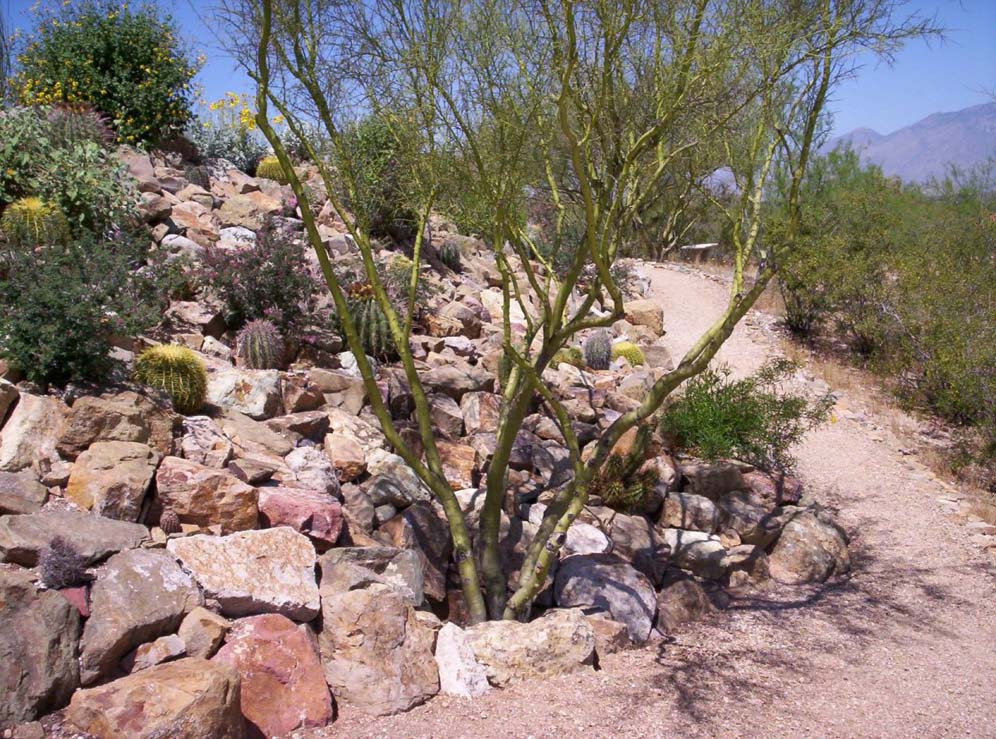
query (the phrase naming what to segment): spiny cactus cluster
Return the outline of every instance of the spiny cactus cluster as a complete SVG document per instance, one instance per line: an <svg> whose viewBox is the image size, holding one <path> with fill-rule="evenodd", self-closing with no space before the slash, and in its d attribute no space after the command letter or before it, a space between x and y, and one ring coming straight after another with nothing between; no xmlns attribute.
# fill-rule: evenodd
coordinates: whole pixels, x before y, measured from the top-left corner
<svg viewBox="0 0 996 739"><path fill-rule="evenodd" d="M273 180L281 184L288 184L288 180L280 163L276 156L266 156L261 159L258 164L256 170L256 176L260 178L264 178Z"/></svg>
<svg viewBox="0 0 996 739"><path fill-rule="evenodd" d="M62 148L82 143L91 142L103 147L110 145L114 141L115 135L106 118L86 104L61 103L55 106L48 112L49 131Z"/></svg>
<svg viewBox="0 0 996 739"><path fill-rule="evenodd" d="M621 357L626 359L631 366L637 366L645 364L645 357L641 349L633 343L624 341L613 345L611 356L613 361Z"/></svg>
<svg viewBox="0 0 996 739"><path fill-rule="evenodd" d="M583 344L583 351L584 359L588 367L595 370L608 370L612 357L612 351L611 340L608 332L602 330L596 332L588 337Z"/></svg>
<svg viewBox="0 0 996 739"><path fill-rule="evenodd" d="M611 454L589 487L591 495L600 497L604 505L620 510L633 511L640 510L645 499L652 494L659 480L659 475L656 468L641 469L646 453L652 430L650 424L638 428L637 435L631 450L625 455Z"/></svg>
<svg viewBox="0 0 996 739"><path fill-rule="evenodd" d="M50 542L39 554L39 572L42 583L47 587L53 589L59 589L72 587L82 584L90 579L86 573L87 561L68 540L60 536L56 536Z"/></svg>
<svg viewBox="0 0 996 739"><path fill-rule="evenodd" d="M248 322L238 334L236 341L236 354L243 365L252 369L275 369L281 366L283 357L284 347L283 339L277 327L269 321L261 319Z"/></svg>
<svg viewBox="0 0 996 739"><path fill-rule="evenodd" d="M172 399L174 407L179 413L188 415L198 412L205 402L207 386L207 374L205 364L192 350L176 345L162 345L149 348L137 358L134 373L134 379L141 383L166 391Z"/></svg>
<svg viewBox="0 0 996 739"><path fill-rule="evenodd" d="M462 269L461 253L457 246L451 243L446 243L441 246L438 253L440 261L446 266L454 272L460 273Z"/></svg>
<svg viewBox="0 0 996 739"><path fill-rule="evenodd" d="M29 248L43 245L62 244L69 240L70 232L68 221L58 206L48 203L37 197L27 197L16 201L8 206L0 217L0 228L9 243L16 247Z"/></svg>
<svg viewBox="0 0 996 739"><path fill-rule="evenodd" d="M211 185L209 168L203 165L192 165L185 168L184 172L184 176L187 181L192 184L200 187L206 190L210 190Z"/></svg>

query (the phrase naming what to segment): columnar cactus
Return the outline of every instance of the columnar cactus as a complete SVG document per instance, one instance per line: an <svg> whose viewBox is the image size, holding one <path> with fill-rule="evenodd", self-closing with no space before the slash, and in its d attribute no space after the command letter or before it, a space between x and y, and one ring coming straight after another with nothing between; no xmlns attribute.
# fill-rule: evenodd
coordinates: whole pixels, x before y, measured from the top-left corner
<svg viewBox="0 0 996 739"><path fill-rule="evenodd" d="M163 345L152 347L141 354L137 359L134 372L134 379L141 383L164 390L171 396L175 410L183 414L193 414L200 410L206 398L207 382L207 374L205 364L192 350L176 345Z"/></svg>
<svg viewBox="0 0 996 739"><path fill-rule="evenodd" d="M645 364L645 357L641 349L633 343L623 341L612 346L612 361L621 357L626 359L632 367Z"/></svg>
<svg viewBox="0 0 996 739"><path fill-rule="evenodd" d="M236 354L243 365L252 369L276 369L282 364L284 345L280 332L274 324L266 320L255 320L247 323L239 333L236 340Z"/></svg>
<svg viewBox="0 0 996 739"><path fill-rule="evenodd" d="M605 331L598 331L586 339L582 346L585 361L588 367L597 370L608 370L612 357L612 349L610 335Z"/></svg>
<svg viewBox="0 0 996 739"><path fill-rule="evenodd" d="M58 206L48 203L37 197L27 197L16 201L7 207L0 218L0 229L10 244L18 247L31 248L37 246L65 243L69 239L70 231L68 221Z"/></svg>
<svg viewBox="0 0 996 739"><path fill-rule="evenodd" d="M276 156L266 156L259 161L256 171L256 176L260 178L264 178L273 180L281 184L288 184L288 180L278 159Z"/></svg>
<svg viewBox="0 0 996 739"><path fill-rule="evenodd" d="M451 243L446 243L441 246L438 253L441 262L454 272L459 273L462 268L461 253L456 245Z"/></svg>

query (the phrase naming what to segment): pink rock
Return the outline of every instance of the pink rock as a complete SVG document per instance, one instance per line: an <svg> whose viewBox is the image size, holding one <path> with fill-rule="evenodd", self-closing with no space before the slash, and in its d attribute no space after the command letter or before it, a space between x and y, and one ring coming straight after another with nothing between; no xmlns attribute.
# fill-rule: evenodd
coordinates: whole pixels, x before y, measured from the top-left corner
<svg viewBox="0 0 996 739"><path fill-rule="evenodd" d="M241 677L241 705L249 736L282 736L297 729L323 727L333 718L332 703L314 640L308 634L305 626L299 627L286 617L274 613L240 619L228 633L225 645L211 660L235 669Z"/></svg>
<svg viewBox="0 0 996 739"><path fill-rule="evenodd" d="M321 552L335 545L340 535L343 523L341 503L328 493L287 487L260 487L259 492L259 508L261 523L266 527L288 526L308 536Z"/></svg>
<svg viewBox="0 0 996 739"><path fill-rule="evenodd" d="M88 586L84 585L73 587L60 589L58 592L72 605L77 609L83 618L89 617L90 613L89 607Z"/></svg>
<svg viewBox="0 0 996 739"><path fill-rule="evenodd" d="M753 496L771 505L797 505L802 495L802 483L795 477L788 475L771 474L756 470L743 474L743 480L747 489Z"/></svg>

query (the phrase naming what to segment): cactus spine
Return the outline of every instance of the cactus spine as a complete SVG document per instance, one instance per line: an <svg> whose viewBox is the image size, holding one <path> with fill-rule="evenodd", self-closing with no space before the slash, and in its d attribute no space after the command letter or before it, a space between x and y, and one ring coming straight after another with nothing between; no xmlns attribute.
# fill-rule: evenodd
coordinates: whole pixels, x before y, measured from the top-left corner
<svg viewBox="0 0 996 739"><path fill-rule="evenodd" d="M152 347L141 354L137 360L134 372L134 379L141 383L166 391L172 399L174 407L178 412L187 415L195 413L200 410L205 401L207 388L207 374L205 364L192 350L176 345L162 345Z"/></svg>
<svg viewBox="0 0 996 739"><path fill-rule="evenodd" d="M256 171L256 176L260 178L264 178L273 180L281 184L288 184L289 180L286 176L280 163L276 156L266 156L259 161Z"/></svg>
<svg viewBox="0 0 996 739"><path fill-rule="evenodd" d="M85 104L62 103L52 108L48 115L49 130L55 139L63 146L91 142L103 147L109 146L114 140L115 134L108 124L107 119L92 108Z"/></svg>
<svg viewBox="0 0 996 739"><path fill-rule="evenodd" d="M279 367L282 363L284 347L282 338L279 331L274 324L266 320L255 320L247 323L239 333L236 340L236 354L243 365L252 369L274 369Z"/></svg>
<svg viewBox="0 0 996 739"><path fill-rule="evenodd" d="M583 349L584 359L588 367L595 370L608 370L612 357L612 350L611 341L609 335L606 331L598 331L587 338L583 345Z"/></svg>
<svg viewBox="0 0 996 739"><path fill-rule="evenodd" d="M9 243L17 247L30 248L43 245L63 244L68 241L70 234L69 224L63 213L56 205L48 203L37 197L26 197L14 202L7 207L0 219L0 227Z"/></svg>

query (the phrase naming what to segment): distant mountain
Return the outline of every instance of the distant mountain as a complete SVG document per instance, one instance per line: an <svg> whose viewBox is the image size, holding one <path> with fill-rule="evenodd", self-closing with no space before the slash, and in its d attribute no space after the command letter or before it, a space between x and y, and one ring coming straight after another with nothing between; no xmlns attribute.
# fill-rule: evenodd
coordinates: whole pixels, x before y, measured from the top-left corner
<svg viewBox="0 0 996 739"><path fill-rule="evenodd" d="M954 164L961 168L970 168L996 155L996 103L985 103L954 112L935 113L909 126L884 135L867 128L860 128L831 140L823 147L826 152L841 143L849 142L854 149L860 152L863 162L879 165L887 176L896 175L907 181L923 181L932 176L943 176L949 164Z"/></svg>

